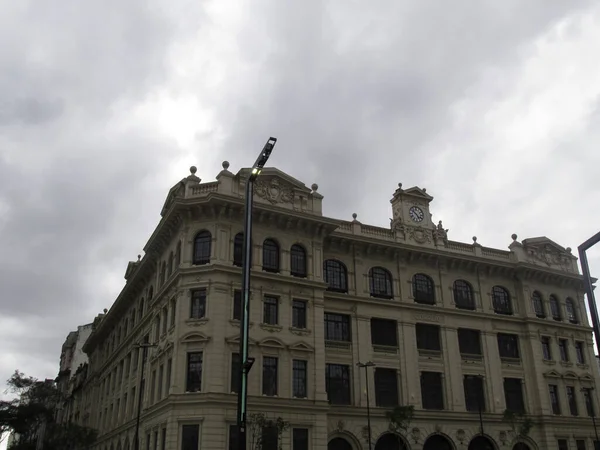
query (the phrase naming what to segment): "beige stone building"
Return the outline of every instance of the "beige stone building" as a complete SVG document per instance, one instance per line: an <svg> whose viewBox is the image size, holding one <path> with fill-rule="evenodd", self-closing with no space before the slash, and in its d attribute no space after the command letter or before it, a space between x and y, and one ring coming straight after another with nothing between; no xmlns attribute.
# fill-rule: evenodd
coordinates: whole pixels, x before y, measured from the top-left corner
<svg viewBox="0 0 600 450"><path fill-rule="evenodd" d="M577 261L570 251L544 237L519 240L514 234L508 251L449 240L447 230L432 220L433 197L422 188L397 188L391 199L393 215L389 229L322 216L322 194L279 170L264 169L256 185L253 239L250 354L255 360L249 379L249 409L272 419L279 417L290 424L278 437L284 450L369 450L367 420L370 415L372 450L494 449L569 450L593 449L594 429L590 415L599 409L593 389L599 380ZM204 183L193 173L170 189L157 227L144 248L145 256L127 265L126 285L108 312L97 321L84 349L90 360L85 390L90 406L88 424L100 430L98 450L132 450L141 377L143 400L140 430L141 449L204 450L235 449L236 379L240 308L242 219L247 168L231 174L226 163L214 182ZM414 405L414 417L401 437L390 434L387 413L397 405ZM505 416L505 411L523 412L536 423L524 436L517 435L525 419L518 415L512 424ZM134 345L145 340L158 346L149 350L143 375L141 353ZM265 429L263 449L274 449L271 432Z"/></svg>

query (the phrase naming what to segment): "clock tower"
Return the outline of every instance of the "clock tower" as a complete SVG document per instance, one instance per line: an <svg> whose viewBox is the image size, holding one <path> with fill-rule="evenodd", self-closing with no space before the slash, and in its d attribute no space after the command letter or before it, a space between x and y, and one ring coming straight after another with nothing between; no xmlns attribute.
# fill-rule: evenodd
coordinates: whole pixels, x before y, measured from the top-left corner
<svg viewBox="0 0 600 450"><path fill-rule="evenodd" d="M395 192L391 201L393 213L393 217L391 220L391 226L399 238L408 242L424 245L436 245L437 234L433 231L438 229L433 222L429 207L430 203L433 199L425 190L415 186L404 190L400 182L398 188Z"/></svg>

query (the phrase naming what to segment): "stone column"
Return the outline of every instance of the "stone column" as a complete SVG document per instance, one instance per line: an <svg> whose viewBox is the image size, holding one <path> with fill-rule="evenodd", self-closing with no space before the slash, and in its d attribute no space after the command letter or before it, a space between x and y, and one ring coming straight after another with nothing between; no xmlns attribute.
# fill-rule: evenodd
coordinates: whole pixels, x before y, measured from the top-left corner
<svg viewBox="0 0 600 450"><path fill-rule="evenodd" d="M421 395L419 362L419 356L416 343L416 337L415 324L402 322L400 325L401 344L399 349L402 375L401 383L402 387L402 394L401 403L407 405L414 405L416 409L421 408Z"/></svg>
<svg viewBox="0 0 600 450"><path fill-rule="evenodd" d="M446 397L448 401L447 409L452 410L458 410L462 411L466 410L463 385L462 372L460 365L462 360L458 344L457 329L448 327L442 326L442 340L444 364L447 377L447 384L446 382L447 393Z"/></svg>

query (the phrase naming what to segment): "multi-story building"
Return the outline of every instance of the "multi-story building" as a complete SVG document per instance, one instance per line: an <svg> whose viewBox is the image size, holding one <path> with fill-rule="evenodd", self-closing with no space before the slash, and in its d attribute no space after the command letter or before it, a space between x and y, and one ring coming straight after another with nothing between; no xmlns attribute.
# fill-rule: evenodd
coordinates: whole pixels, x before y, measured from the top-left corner
<svg viewBox="0 0 600 450"><path fill-rule="evenodd" d="M525 449L538 450L591 449L594 430L590 416L598 405L593 389L599 382L581 280L574 254L544 236L520 241L514 234L507 251L451 240L440 222L434 225L430 208L433 197L422 188L397 188L391 200L393 215L389 229L358 222L324 217L318 185L307 186L275 168L265 169L256 184L253 237L250 354L255 360L249 379L249 411L284 420L290 426L278 434L283 450L368 450L369 420L372 449ZM89 356L88 389L91 408L90 425L100 430L97 448L107 450L133 449L137 399L142 389L140 448L161 450L236 449L236 415L244 191L248 168L232 174L226 161L215 182L201 183L195 169L169 191L158 226L144 248L145 256L127 265L125 286L106 315L98 320L83 349ZM391 434L387 415L396 405L414 406L414 416L400 436ZM258 430L264 450L273 448L272 429ZM157 345L149 351L142 374L142 351L135 345L144 341Z"/></svg>

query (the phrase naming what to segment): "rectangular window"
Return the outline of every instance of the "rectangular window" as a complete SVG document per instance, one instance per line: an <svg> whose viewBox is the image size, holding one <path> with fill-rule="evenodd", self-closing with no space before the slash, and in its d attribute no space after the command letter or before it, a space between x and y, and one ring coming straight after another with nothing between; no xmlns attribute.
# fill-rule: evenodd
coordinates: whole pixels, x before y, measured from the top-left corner
<svg viewBox="0 0 600 450"><path fill-rule="evenodd" d="M191 298L190 319L200 319L206 317L206 303L207 291L203 288L204 289L193 290L191 294Z"/></svg>
<svg viewBox="0 0 600 450"><path fill-rule="evenodd" d="M265 356L263 359L263 371L262 394L268 396L276 396L278 392L278 358L274 357L269 357Z"/></svg>
<svg viewBox="0 0 600 450"><path fill-rule="evenodd" d="M159 402L162 398L164 379L163 380L164 372L164 366L160 365L158 373L158 380L157 395L157 399Z"/></svg>
<svg viewBox="0 0 600 450"><path fill-rule="evenodd" d="M567 339L559 339L558 342L561 360L561 361L566 362L570 361L569 360L568 347L568 343Z"/></svg>
<svg viewBox="0 0 600 450"><path fill-rule="evenodd" d="M326 390L329 403L340 405L351 405L351 400L350 373L349 366L338 364L326 364Z"/></svg>
<svg viewBox="0 0 600 450"><path fill-rule="evenodd" d="M131 398L129 410L128 415L128 417L132 417L135 405L137 401L136 392L136 387L133 387L131 390Z"/></svg>
<svg viewBox="0 0 600 450"><path fill-rule="evenodd" d="M241 320L242 312L242 293L239 289L234 291L233 304L233 317L231 317L235 320Z"/></svg>
<svg viewBox="0 0 600 450"><path fill-rule="evenodd" d="M572 416L578 416L578 407L576 398L576 394L575 387L573 386L567 386L566 389L567 396L569 407L570 412Z"/></svg>
<svg viewBox="0 0 600 450"><path fill-rule="evenodd" d="M483 376L465 375L463 379L464 393L465 397L466 409L471 412L485 411L485 395L484 391Z"/></svg>
<svg viewBox="0 0 600 450"><path fill-rule="evenodd" d="M549 385L549 392L552 410L553 414L558 415L561 413L559 398L558 389L557 385Z"/></svg>
<svg viewBox="0 0 600 450"><path fill-rule="evenodd" d="M307 398L307 361L303 360L293 360L293 397L298 398Z"/></svg>
<svg viewBox="0 0 600 450"><path fill-rule="evenodd" d="M440 332L440 327L436 325L432 325L424 324L417 323L415 327L416 331L417 347L420 350L437 351L441 351Z"/></svg>
<svg viewBox="0 0 600 450"><path fill-rule="evenodd" d="M154 434L154 450L158 450L159 440L159 435L158 431L155 431Z"/></svg>
<svg viewBox="0 0 600 450"><path fill-rule="evenodd" d="M166 334L167 330L168 320L168 310L167 306L164 306L162 312L162 334Z"/></svg>
<svg viewBox="0 0 600 450"><path fill-rule="evenodd" d="M522 386L522 380L518 378L504 378L504 388L506 407L510 411L518 413L525 413L525 406L523 393Z"/></svg>
<svg viewBox="0 0 600 450"><path fill-rule="evenodd" d="M228 433L229 437L228 441L228 450L238 450L239 433L237 425L230 425L229 428Z"/></svg>
<svg viewBox="0 0 600 450"><path fill-rule="evenodd" d="M277 297L269 296L265 296L263 302L263 323L270 325L278 325L278 307L279 301Z"/></svg>
<svg viewBox="0 0 600 450"><path fill-rule="evenodd" d="M520 358L518 336L513 334L507 334L499 333L497 336L500 358L509 358L518 359Z"/></svg>
<svg viewBox="0 0 600 450"><path fill-rule="evenodd" d="M421 372L420 382L421 386L422 403L423 409L440 410L444 410L444 394L442 373L436 372Z"/></svg>
<svg viewBox="0 0 600 450"><path fill-rule="evenodd" d="M261 450L279 450L279 436L278 429L276 425L271 425L263 427L262 432L261 447L260 445Z"/></svg>
<svg viewBox="0 0 600 450"><path fill-rule="evenodd" d="M586 445L585 440L576 440L576 450L586 450Z"/></svg>
<svg viewBox="0 0 600 450"><path fill-rule="evenodd" d="M232 353L231 358L231 373L230 388L230 392L237 393L239 388L241 367L240 364L240 357L239 353Z"/></svg>
<svg viewBox="0 0 600 450"><path fill-rule="evenodd" d="M171 384L172 364L172 358L167 361L166 373L165 394L167 396L169 395L170 391Z"/></svg>
<svg viewBox="0 0 600 450"><path fill-rule="evenodd" d="M558 450L569 450L568 445L568 441L565 439L558 439L557 442L558 446Z"/></svg>
<svg viewBox="0 0 600 450"><path fill-rule="evenodd" d="M308 429L304 428L294 428L292 434L292 450L309 450L309 444Z"/></svg>
<svg viewBox="0 0 600 450"><path fill-rule="evenodd" d="M187 355L187 375L186 392L199 392L201 389L202 372L203 364L203 352L189 352Z"/></svg>
<svg viewBox="0 0 600 450"><path fill-rule="evenodd" d="M397 320L373 318L371 320L371 341L373 346L377 345L398 348Z"/></svg>
<svg viewBox="0 0 600 450"><path fill-rule="evenodd" d="M584 343L580 341L576 341L575 344L577 363L581 364L585 364L584 345Z"/></svg>
<svg viewBox="0 0 600 450"><path fill-rule="evenodd" d="M198 450L199 444L199 427L198 423L193 425L182 425L182 441L181 450Z"/></svg>
<svg viewBox="0 0 600 450"><path fill-rule="evenodd" d="M307 328L307 302L300 300L293 300L292 305L292 325L294 328L305 329Z"/></svg>
<svg viewBox="0 0 600 450"><path fill-rule="evenodd" d="M582 389L584 397L584 401L586 408L587 415L590 417L594 417L594 406L590 388L586 388Z"/></svg>
<svg viewBox="0 0 600 450"><path fill-rule="evenodd" d="M479 330L467 329L460 329L460 327L457 331L459 346L459 348L461 355L482 355L480 332Z"/></svg>
<svg viewBox="0 0 600 450"><path fill-rule="evenodd" d="M541 338L541 342L542 348L543 359L548 361L552 360L550 338L545 336Z"/></svg>
<svg viewBox="0 0 600 450"><path fill-rule="evenodd" d="M151 384L150 403L151 405L154 404L155 400L156 386L156 371L155 369L152 373L151 380Z"/></svg>
<svg viewBox="0 0 600 450"><path fill-rule="evenodd" d="M170 302L170 311L171 309L170 316L170 325L172 328L175 324L176 318L176 302L173 298Z"/></svg>
<svg viewBox="0 0 600 450"><path fill-rule="evenodd" d="M167 432L166 428L164 428L162 429L161 438L161 450L167 450L166 447L166 432Z"/></svg>
<svg viewBox="0 0 600 450"><path fill-rule="evenodd" d="M151 450L151 435L149 432L146 437L146 448L147 450Z"/></svg>
<svg viewBox="0 0 600 450"><path fill-rule="evenodd" d="M398 405L398 378L396 369L386 368L375 368L374 374L375 390L375 398L376 406L385 407L394 407Z"/></svg>
<svg viewBox="0 0 600 450"><path fill-rule="evenodd" d="M350 316L341 314L325 313L324 316L325 336L325 340L351 342L350 325Z"/></svg>

